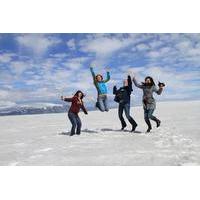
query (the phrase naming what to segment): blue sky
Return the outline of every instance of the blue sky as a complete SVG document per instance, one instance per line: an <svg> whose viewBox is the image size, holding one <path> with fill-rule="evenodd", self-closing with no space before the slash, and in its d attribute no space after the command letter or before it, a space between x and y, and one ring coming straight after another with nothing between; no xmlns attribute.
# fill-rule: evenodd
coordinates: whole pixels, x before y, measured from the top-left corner
<svg viewBox="0 0 200 200"><path fill-rule="evenodd" d="M166 101L171 100L191 100L200 99L200 34L0 34L0 108L19 105L20 104L30 104L38 102L59 103L59 99L60 95L64 95L71 96L76 90L81 89L88 95L85 100L91 103L95 101L96 97L96 93L89 70L89 66L93 66L95 71L105 75L105 67L110 67L111 73L111 80L108 84L110 98L112 98L112 88L115 84L119 87L129 71L134 73L139 82L144 80L145 76L150 75L157 81L165 81L167 86L162 96L157 97L158 100ZM134 87L133 102L140 103L142 94L139 89Z"/></svg>

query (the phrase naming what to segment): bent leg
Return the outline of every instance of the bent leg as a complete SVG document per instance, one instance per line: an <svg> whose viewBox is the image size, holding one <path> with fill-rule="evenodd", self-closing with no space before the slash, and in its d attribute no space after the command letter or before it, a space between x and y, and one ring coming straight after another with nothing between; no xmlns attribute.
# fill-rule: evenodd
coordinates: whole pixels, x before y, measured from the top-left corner
<svg viewBox="0 0 200 200"><path fill-rule="evenodd" d="M147 132L151 132L150 131L152 128L151 123L149 119L149 110L145 109L144 110L144 118L146 123L148 127Z"/></svg>
<svg viewBox="0 0 200 200"><path fill-rule="evenodd" d="M70 136L73 136L75 133L76 126L77 126L75 114L70 112L69 111L68 116L70 121L72 125L71 132Z"/></svg>
<svg viewBox="0 0 200 200"><path fill-rule="evenodd" d="M106 111L105 110L103 99L100 95L97 100L98 105L98 109L102 112Z"/></svg>
<svg viewBox="0 0 200 200"><path fill-rule="evenodd" d="M108 102L108 97L106 95L103 101L104 107L106 112L107 111L108 113L109 109Z"/></svg>
<svg viewBox="0 0 200 200"><path fill-rule="evenodd" d="M160 125L161 121L154 116L153 115L154 109L150 109L148 115L148 117L152 120L156 122L158 128Z"/></svg>

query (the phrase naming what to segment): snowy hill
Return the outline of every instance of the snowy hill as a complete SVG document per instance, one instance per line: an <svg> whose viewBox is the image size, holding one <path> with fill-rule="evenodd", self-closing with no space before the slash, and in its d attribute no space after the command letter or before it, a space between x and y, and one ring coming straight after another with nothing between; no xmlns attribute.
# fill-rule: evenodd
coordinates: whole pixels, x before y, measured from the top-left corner
<svg viewBox="0 0 200 200"><path fill-rule="evenodd" d="M181 101L179 102L163 102L157 104L157 109L155 113L161 120L162 124L160 128L156 129L153 123L153 131L149 134L145 134L146 126L143 119L143 111L142 107L133 107L131 113L139 125L137 129L138 133L131 133L127 131L131 128L129 126L125 132L119 131L120 123L117 114L117 109L113 109L108 113L102 113L98 111L91 111L87 117L82 112L80 115L82 119L83 127L82 135L69 138L68 133L71 127L66 113L37 115L9 116L0 117L1 132L0 133L0 165L200 165L200 127L199 123L200 115L200 101ZM66 135L60 134L66 131Z"/></svg>
<svg viewBox="0 0 200 200"><path fill-rule="evenodd" d="M36 114L53 113L60 113L66 111L67 107L70 107L66 105L65 106L61 104L45 103L33 103L35 104L20 105L9 107L1 108L0 111L0 116L15 115L23 115Z"/></svg>

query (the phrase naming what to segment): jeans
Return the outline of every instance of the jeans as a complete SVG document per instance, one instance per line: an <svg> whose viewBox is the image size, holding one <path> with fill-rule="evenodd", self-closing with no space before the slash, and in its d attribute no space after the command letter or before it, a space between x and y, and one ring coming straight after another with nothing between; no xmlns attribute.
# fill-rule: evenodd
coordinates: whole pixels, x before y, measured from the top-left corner
<svg viewBox="0 0 200 200"><path fill-rule="evenodd" d="M124 104L119 104L118 113L120 121L121 121L122 127L126 127L126 123L123 116L123 111L125 111L125 114L127 118L132 125L133 126L137 126L137 124L134 120L130 115L130 104L128 103Z"/></svg>
<svg viewBox="0 0 200 200"><path fill-rule="evenodd" d="M69 112L68 115L70 121L72 125L71 134L71 136L75 134L78 134L78 136L81 132L81 128L82 124L80 119L78 115L79 114L75 114L71 112Z"/></svg>
<svg viewBox="0 0 200 200"><path fill-rule="evenodd" d="M153 115L154 109L144 109L144 117L145 121L150 129L152 128L149 118L150 119L154 121L157 122L160 121L154 116Z"/></svg>
<svg viewBox="0 0 200 200"><path fill-rule="evenodd" d="M109 111L108 104L108 100L107 95L99 95L97 101L99 110L103 112L105 111Z"/></svg>

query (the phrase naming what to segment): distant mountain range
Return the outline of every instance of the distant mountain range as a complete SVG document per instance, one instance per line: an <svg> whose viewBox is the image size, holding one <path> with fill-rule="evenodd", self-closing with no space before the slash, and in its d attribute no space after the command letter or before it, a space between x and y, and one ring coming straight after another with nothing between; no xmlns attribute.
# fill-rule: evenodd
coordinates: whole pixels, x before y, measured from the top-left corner
<svg viewBox="0 0 200 200"><path fill-rule="evenodd" d="M11 105L4 107L0 107L0 116L17 115L25 115L36 114L55 113L61 113L66 112L68 111L70 106L71 106L71 103L67 103L65 102L62 104L56 103L42 102L39 102L35 103L21 104L15 105ZM85 102L85 107L86 105L87 110L91 111L92 110L96 110L94 102ZM109 99L109 107L112 108L116 108L117 104L116 102L115 102L111 99Z"/></svg>
<svg viewBox="0 0 200 200"><path fill-rule="evenodd" d="M5 108L1 108L0 111L0 116L13 115L21 115L36 114L53 113L59 113L66 112L67 109L68 111L69 105L56 104L46 103L34 103L36 104L28 105L20 105L12 107Z"/></svg>
<svg viewBox="0 0 200 200"><path fill-rule="evenodd" d="M69 110L70 104L62 104L44 103L33 103L35 104L20 105L9 107L4 108L0 108L0 116L17 115L24 115L37 114L54 113L61 113L66 112ZM87 105L87 110L95 110L95 106L90 104L90 106ZM113 105L112 107L114 107Z"/></svg>

